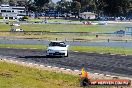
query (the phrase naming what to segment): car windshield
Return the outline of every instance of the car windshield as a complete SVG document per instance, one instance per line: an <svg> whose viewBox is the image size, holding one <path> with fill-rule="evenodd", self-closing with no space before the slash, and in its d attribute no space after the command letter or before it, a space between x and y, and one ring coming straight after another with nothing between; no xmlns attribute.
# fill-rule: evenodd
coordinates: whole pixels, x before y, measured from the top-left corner
<svg viewBox="0 0 132 88"><path fill-rule="evenodd" d="M66 47L66 46L64 42L52 42L48 45L51 46L55 46Z"/></svg>

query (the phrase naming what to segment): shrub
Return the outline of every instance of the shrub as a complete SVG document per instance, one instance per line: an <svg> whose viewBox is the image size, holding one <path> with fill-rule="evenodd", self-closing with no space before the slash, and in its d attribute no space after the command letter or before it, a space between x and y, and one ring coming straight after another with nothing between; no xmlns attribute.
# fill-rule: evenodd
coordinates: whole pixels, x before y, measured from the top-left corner
<svg viewBox="0 0 132 88"><path fill-rule="evenodd" d="M28 16L25 16L21 19L28 19Z"/></svg>
<svg viewBox="0 0 132 88"><path fill-rule="evenodd" d="M2 15L1 17L0 15L0 19L3 19Z"/></svg>

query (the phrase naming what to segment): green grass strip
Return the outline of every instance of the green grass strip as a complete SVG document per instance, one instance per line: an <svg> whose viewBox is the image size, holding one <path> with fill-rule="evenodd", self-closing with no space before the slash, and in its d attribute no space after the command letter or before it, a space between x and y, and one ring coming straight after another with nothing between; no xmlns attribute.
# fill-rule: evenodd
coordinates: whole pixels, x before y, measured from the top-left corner
<svg viewBox="0 0 132 88"><path fill-rule="evenodd" d="M77 86L79 86L78 76L70 75L62 73L51 72L49 71L44 70L40 70L33 68L25 67L17 65L4 62L0 62L0 88L77 88Z"/></svg>
<svg viewBox="0 0 132 88"><path fill-rule="evenodd" d="M73 51L88 52L103 53L107 53L122 54L132 54L132 48L128 47L116 47L102 46L71 46L70 45L69 50ZM37 49L46 49L47 48L46 45L29 45L15 44L0 44L0 47L3 48L22 48Z"/></svg>
<svg viewBox="0 0 132 88"><path fill-rule="evenodd" d="M44 45L32 45L20 44L0 44L0 48L25 48L29 49L27 48L32 49L46 49L46 46Z"/></svg>
<svg viewBox="0 0 132 88"><path fill-rule="evenodd" d="M132 48L126 47L116 47L102 46L72 46L71 45L70 50L84 52L89 52L102 53L107 53L120 54L132 54Z"/></svg>

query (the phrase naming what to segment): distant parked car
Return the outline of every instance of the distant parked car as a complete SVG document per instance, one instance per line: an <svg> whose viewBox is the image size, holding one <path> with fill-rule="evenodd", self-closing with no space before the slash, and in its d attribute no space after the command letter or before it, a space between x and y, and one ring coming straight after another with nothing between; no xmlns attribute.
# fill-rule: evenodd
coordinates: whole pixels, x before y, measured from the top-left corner
<svg viewBox="0 0 132 88"><path fill-rule="evenodd" d="M27 21L25 19L21 18L19 18L19 21Z"/></svg>
<svg viewBox="0 0 132 88"><path fill-rule="evenodd" d="M83 24L87 25L91 25L92 23L89 21L84 21Z"/></svg>
<svg viewBox="0 0 132 88"><path fill-rule="evenodd" d="M99 21L98 24L101 25L107 25L107 22L103 21Z"/></svg>
<svg viewBox="0 0 132 88"><path fill-rule="evenodd" d="M9 31L16 32L23 32L25 30L21 29L17 28L19 29L12 29Z"/></svg>
<svg viewBox="0 0 132 88"><path fill-rule="evenodd" d="M14 24L11 24L11 26L20 26L20 25L16 23L12 23Z"/></svg>
<svg viewBox="0 0 132 88"><path fill-rule="evenodd" d="M125 35L125 31L123 30L119 30L115 32L116 35L121 37Z"/></svg>

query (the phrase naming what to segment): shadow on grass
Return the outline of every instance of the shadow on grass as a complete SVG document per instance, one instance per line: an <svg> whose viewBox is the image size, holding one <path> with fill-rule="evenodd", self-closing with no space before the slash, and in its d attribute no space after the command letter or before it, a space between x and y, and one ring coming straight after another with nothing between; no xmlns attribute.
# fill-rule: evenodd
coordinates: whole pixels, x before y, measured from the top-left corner
<svg viewBox="0 0 132 88"><path fill-rule="evenodd" d="M19 58L62 58L62 56L19 56Z"/></svg>

